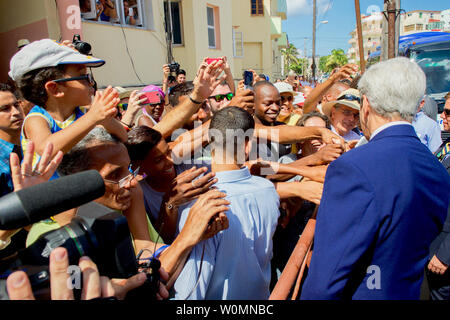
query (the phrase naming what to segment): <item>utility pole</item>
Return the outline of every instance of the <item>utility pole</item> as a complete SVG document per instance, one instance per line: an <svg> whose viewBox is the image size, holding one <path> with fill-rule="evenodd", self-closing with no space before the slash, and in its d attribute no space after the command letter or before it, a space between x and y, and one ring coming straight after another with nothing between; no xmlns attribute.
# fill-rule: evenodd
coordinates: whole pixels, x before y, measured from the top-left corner
<svg viewBox="0 0 450 320"><path fill-rule="evenodd" d="M315 56L316 28L316 19L317 11L316 4L316 0L313 0L313 34L312 53L312 74L313 82L315 81L316 71Z"/></svg>
<svg viewBox="0 0 450 320"><path fill-rule="evenodd" d="M356 23L357 27L358 42L359 50L360 68L361 74L365 72L365 55L363 41L362 27L361 18L360 5L359 0L355 0Z"/></svg>
<svg viewBox="0 0 450 320"><path fill-rule="evenodd" d="M174 62L172 47L173 38L172 29L171 1L167 0L165 0L165 9L166 7L165 14L165 19L166 35L167 55L167 63L170 64Z"/></svg>
<svg viewBox="0 0 450 320"><path fill-rule="evenodd" d="M384 0L384 9L383 13L386 20L383 24L383 34L381 56L381 60L385 60L393 58L397 56L398 48L398 44L400 32L400 19L398 19L401 8L400 0Z"/></svg>
<svg viewBox="0 0 450 320"><path fill-rule="evenodd" d="M305 69L307 66L308 61L306 45L306 40L309 38L305 37L304 38L304 60L302 64L303 76L306 77L305 71L306 71Z"/></svg>
<svg viewBox="0 0 450 320"><path fill-rule="evenodd" d="M394 0L385 0L385 3L387 3L388 23L388 59L390 59L395 58L396 54L395 53L395 38L396 40L395 32L396 10L396 5Z"/></svg>

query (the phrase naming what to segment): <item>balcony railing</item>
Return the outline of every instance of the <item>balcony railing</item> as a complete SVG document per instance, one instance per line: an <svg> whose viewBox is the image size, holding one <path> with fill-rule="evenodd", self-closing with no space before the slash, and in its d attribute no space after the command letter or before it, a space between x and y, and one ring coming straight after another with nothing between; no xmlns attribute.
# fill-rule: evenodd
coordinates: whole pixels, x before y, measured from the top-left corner
<svg viewBox="0 0 450 320"><path fill-rule="evenodd" d="M282 18L281 17L273 16L275 17L271 17L271 38L273 39L280 38L282 35L282 21L281 23Z"/></svg>
<svg viewBox="0 0 450 320"><path fill-rule="evenodd" d="M277 3L277 10L278 14L281 18L282 20L286 20L287 18L287 4L286 0L278 0Z"/></svg>

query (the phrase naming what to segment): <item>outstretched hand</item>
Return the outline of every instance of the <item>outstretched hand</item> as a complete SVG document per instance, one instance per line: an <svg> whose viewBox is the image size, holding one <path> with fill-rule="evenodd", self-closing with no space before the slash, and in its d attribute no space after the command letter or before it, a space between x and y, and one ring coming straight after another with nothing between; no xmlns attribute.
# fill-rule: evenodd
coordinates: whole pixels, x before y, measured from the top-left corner
<svg viewBox="0 0 450 320"><path fill-rule="evenodd" d="M179 175L175 178L173 184L170 196L168 203L177 206L190 201L197 198L202 194L208 191L218 180L214 178L215 174L212 172L206 173L208 168L204 167L198 168L192 167ZM201 174L205 174L203 176L199 178Z"/></svg>
<svg viewBox="0 0 450 320"><path fill-rule="evenodd" d="M51 160L51 155L53 152L53 143L48 143L45 148L41 158L34 171L33 172L32 164L35 147L34 142L30 140L21 166L18 155L15 153L10 153L10 158L11 174L14 187L14 191L18 191L22 189L36 185L47 181L51 178L62 160L63 156L62 151L59 151Z"/></svg>
<svg viewBox="0 0 450 320"><path fill-rule="evenodd" d="M189 238L189 244L193 246L202 240L209 238L213 236L222 230L227 229L229 225L228 219L225 212L229 210L228 205L231 203L225 199L226 194L216 190L211 190L201 195L195 203L190 209L187 219L180 233L185 233L188 240Z"/></svg>
<svg viewBox="0 0 450 320"><path fill-rule="evenodd" d="M224 70L224 64L223 60L219 60L209 64L206 63L206 58L205 58L199 68L197 74L196 78L194 80L194 89L192 94L192 98L197 101L202 102L210 96L215 89L220 83L226 79L226 75L220 76Z"/></svg>
<svg viewBox="0 0 450 320"><path fill-rule="evenodd" d="M238 89L236 90L236 94L231 101L230 100L229 106L235 106L243 109L250 113L252 116L254 113L254 93L253 91L248 89L244 89L244 82L245 81L241 80L238 85Z"/></svg>

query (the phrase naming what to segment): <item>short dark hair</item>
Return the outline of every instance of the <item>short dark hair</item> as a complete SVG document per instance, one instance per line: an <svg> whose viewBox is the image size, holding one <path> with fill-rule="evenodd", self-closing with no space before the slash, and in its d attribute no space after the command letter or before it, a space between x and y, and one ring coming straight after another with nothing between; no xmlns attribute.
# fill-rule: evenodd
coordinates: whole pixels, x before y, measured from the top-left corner
<svg viewBox="0 0 450 320"><path fill-rule="evenodd" d="M143 161L149 152L162 140L162 136L160 132L149 127L145 126L138 126L131 129L128 133L128 139L125 145L126 145L131 161Z"/></svg>
<svg viewBox="0 0 450 320"><path fill-rule="evenodd" d="M255 83L253 87L255 92L257 88L264 86L270 86L275 88L276 89L275 85L269 81L265 80L261 81L259 81Z"/></svg>
<svg viewBox="0 0 450 320"><path fill-rule="evenodd" d="M331 129L331 123L329 117L319 112L315 111L305 114L298 120L297 125L298 126L304 126L306 121L312 118L316 117L320 118L325 122L326 126L326 128Z"/></svg>
<svg viewBox="0 0 450 320"><path fill-rule="evenodd" d="M245 141L241 141L245 136L239 136L240 131L245 134L249 133L253 136L253 131L255 127L255 120L249 113L241 108L233 106L228 106L216 112L212 117L209 128L210 142L214 150L215 149L226 149L227 139L227 133L232 133L234 137L233 141L234 143L234 151L236 156L237 146L243 143ZM217 135L219 135L221 139L216 139Z"/></svg>
<svg viewBox="0 0 450 320"><path fill-rule="evenodd" d="M61 65L54 67L47 67L34 70L27 73L19 80L17 84L20 91L24 99L29 101L41 107L45 107L46 102L47 104L48 96L44 86L49 81L54 80L60 78L64 76L65 66Z"/></svg>
<svg viewBox="0 0 450 320"><path fill-rule="evenodd" d="M176 80L175 76L171 75L169 75L167 79L168 83L170 83L176 81Z"/></svg>
<svg viewBox="0 0 450 320"><path fill-rule="evenodd" d="M186 71L183 69L179 69L176 73L177 76L181 74L186 75Z"/></svg>
<svg viewBox="0 0 450 320"><path fill-rule="evenodd" d="M253 90L255 94L255 103L259 98L259 94L256 94L259 87L269 86L274 88L274 89L278 91L278 90L274 84L269 81L263 80L264 81L259 81L254 84L253 89Z"/></svg>
<svg viewBox="0 0 450 320"><path fill-rule="evenodd" d="M70 150L65 154L57 170L59 174L64 176L73 174L91 169L93 164L91 152L95 152L96 147L108 144L120 144L121 142L118 137L106 131L103 127L98 126L93 129L80 141Z"/></svg>
<svg viewBox="0 0 450 320"><path fill-rule="evenodd" d="M169 96L169 102L174 108L177 104L178 106L180 96L182 96L189 95L194 89L194 85L192 81L187 82L175 85L171 90Z"/></svg>
<svg viewBox="0 0 450 320"><path fill-rule="evenodd" d="M0 83L0 92L9 92L13 93L14 91L13 87L10 85L6 83Z"/></svg>

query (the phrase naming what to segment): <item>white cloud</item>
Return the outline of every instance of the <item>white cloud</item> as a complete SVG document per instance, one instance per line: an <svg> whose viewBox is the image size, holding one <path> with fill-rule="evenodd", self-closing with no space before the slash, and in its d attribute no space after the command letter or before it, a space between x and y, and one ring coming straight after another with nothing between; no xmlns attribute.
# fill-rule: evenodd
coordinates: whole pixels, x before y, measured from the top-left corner
<svg viewBox="0 0 450 320"><path fill-rule="evenodd" d="M313 15L313 0L287 0L287 12L288 16L307 15ZM322 15L332 8L332 0L317 0L317 14Z"/></svg>

